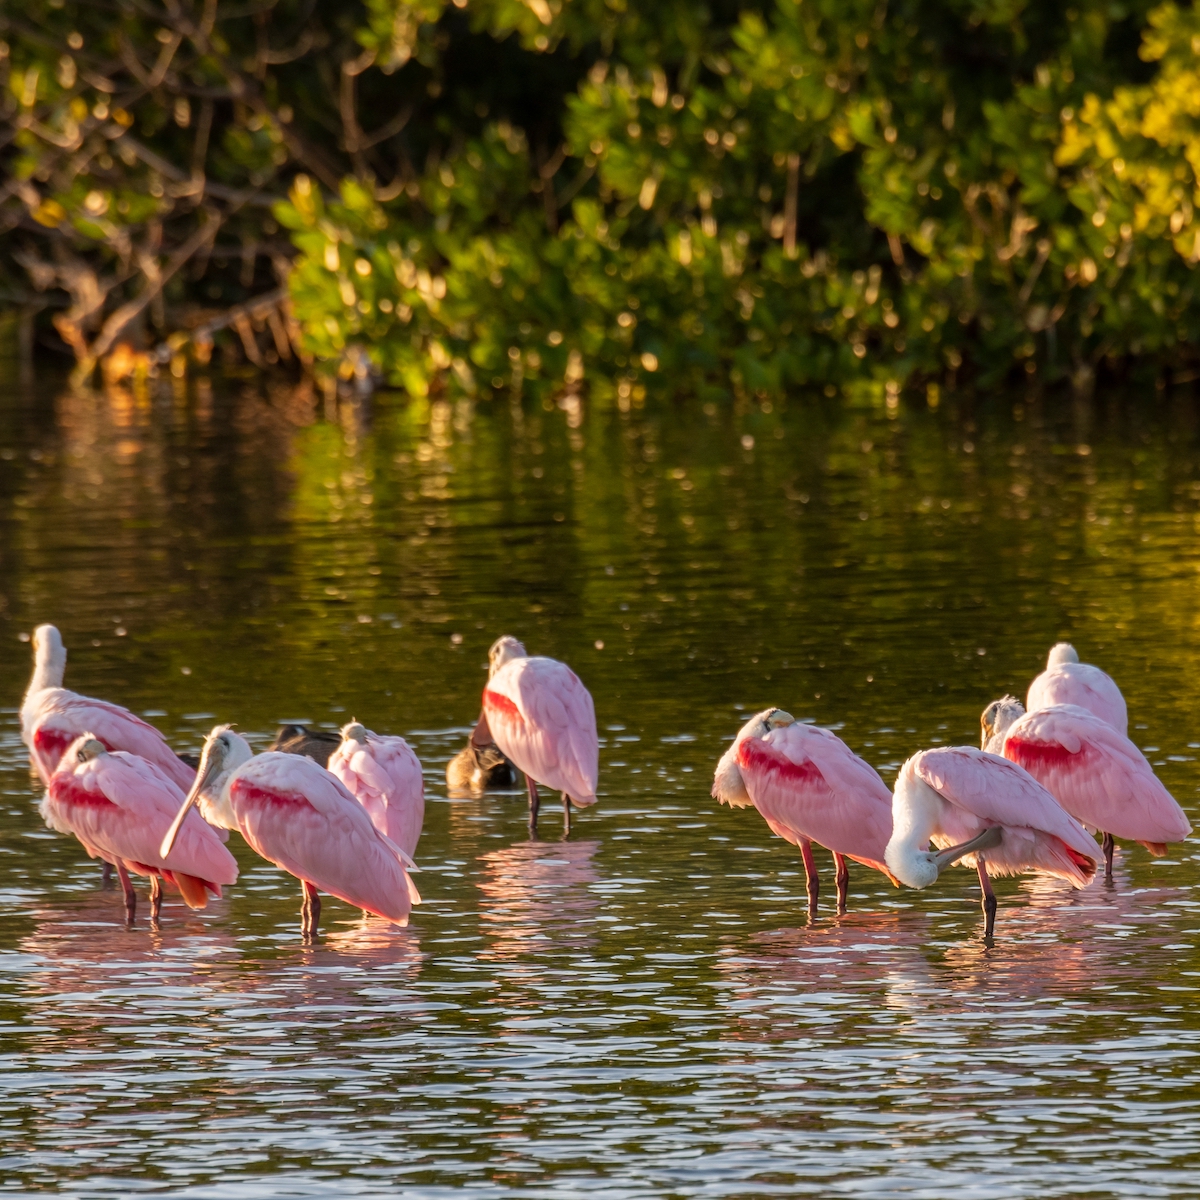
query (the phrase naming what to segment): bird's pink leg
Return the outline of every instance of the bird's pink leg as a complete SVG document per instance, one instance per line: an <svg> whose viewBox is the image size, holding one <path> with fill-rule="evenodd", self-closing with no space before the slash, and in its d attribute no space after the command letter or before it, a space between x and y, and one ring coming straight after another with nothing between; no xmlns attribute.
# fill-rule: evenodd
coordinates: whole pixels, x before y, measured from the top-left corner
<svg viewBox="0 0 1200 1200"><path fill-rule="evenodd" d="M990 944L993 938L995 917L997 906L997 901L993 891L987 871L985 859L982 855L977 855L977 869L980 882L982 897L982 907L985 917L985 929L984 938L985 942Z"/></svg>
<svg viewBox="0 0 1200 1200"><path fill-rule="evenodd" d="M102 865L102 875L101 884L102 888L107 888L111 885L112 871L112 864L105 860Z"/></svg>
<svg viewBox="0 0 1200 1200"><path fill-rule="evenodd" d="M1105 862L1105 882L1111 884L1113 880L1113 867L1114 839L1112 833L1103 832L1102 846Z"/></svg>
<svg viewBox="0 0 1200 1200"><path fill-rule="evenodd" d="M849 878L848 864L844 855L834 852L833 854L836 872L837 900L837 906L838 916L846 913Z"/></svg>
<svg viewBox="0 0 1200 1200"><path fill-rule="evenodd" d="M150 883L150 914L152 922L157 922L160 916L162 903L163 890L161 877L157 875L152 875Z"/></svg>
<svg viewBox="0 0 1200 1200"><path fill-rule="evenodd" d="M537 833L537 824L540 800L536 784L531 776L526 775L529 798L529 829L531 836Z"/></svg>
<svg viewBox="0 0 1200 1200"><path fill-rule="evenodd" d="M306 938L311 938L316 935L320 914L321 904L317 888L307 881L302 880L302 935Z"/></svg>
<svg viewBox="0 0 1200 1200"><path fill-rule="evenodd" d="M819 890L819 880L813 855L811 841L806 838L801 838L800 847L806 875L806 887L809 904L809 914L815 916L817 909Z"/></svg>
<svg viewBox="0 0 1200 1200"><path fill-rule="evenodd" d="M136 903L136 893L133 887L123 862L118 860L116 865L118 876L123 892L127 923L132 923L135 917Z"/></svg>
<svg viewBox="0 0 1200 1200"><path fill-rule="evenodd" d="M562 801L564 818L563 831L563 836L566 837L570 832L571 815L570 810L570 799L566 792L562 792Z"/></svg>

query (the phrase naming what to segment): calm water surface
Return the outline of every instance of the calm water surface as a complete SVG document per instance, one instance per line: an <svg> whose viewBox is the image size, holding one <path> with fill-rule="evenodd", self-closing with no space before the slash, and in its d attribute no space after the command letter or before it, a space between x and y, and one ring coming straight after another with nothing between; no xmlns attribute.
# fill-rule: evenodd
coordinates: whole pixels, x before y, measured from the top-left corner
<svg viewBox="0 0 1200 1200"><path fill-rule="evenodd" d="M1200 870L1192 842L1155 861L1139 848L1119 854L1115 889L1001 880L996 947L985 951L973 875L954 870L920 894L853 867L850 915L832 916L832 863L822 852L822 914L808 924L799 856L749 811L721 810L708 796L713 762L749 712L774 704L835 729L890 780L907 754L932 744L975 742L982 706L1007 690L1022 693L1054 639L1067 636L1117 678L1129 701L1132 734L1198 822L1200 433L1190 394L1102 395L1090 406L1010 397L874 408L797 394L784 406L651 401L631 411L411 402L394 396L331 408L289 385L197 382L143 396L3 387L0 470L0 1190L77 1196L646 1196L1193 1196L1200 1144ZM199 915L168 899L160 929L123 927L120 901L75 843L42 828L15 717L29 668L28 630L45 619L59 623L70 649L68 685L145 712L182 750L221 719L262 744L283 719L337 725L352 717L411 739L428 771L421 906L402 932L329 900L318 945L300 945L296 883L231 839L244 874L223 900ZM563 842L553 805L531 842L521 795L447 799L442 769L476 716L487 645L504 631L571 663L593 691L602 737L600 799Z"/></svg>

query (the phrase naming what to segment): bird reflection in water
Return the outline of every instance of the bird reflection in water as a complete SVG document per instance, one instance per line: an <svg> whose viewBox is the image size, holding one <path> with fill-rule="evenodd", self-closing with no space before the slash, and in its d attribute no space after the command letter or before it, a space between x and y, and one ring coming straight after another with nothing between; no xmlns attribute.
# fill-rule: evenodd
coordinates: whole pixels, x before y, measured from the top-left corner
<svg viewBox="0 0 1200 1200"><path fill-rule="evenodd" d="M589 949L596 941L594 919L602 900L589 889L599 878L592 859L602 843L598 840L550 843L527 841L480 855L484 875L478 885L483 895L481 906L482 929L491 940L491 947L480 956L489 961L509 961L552 946L555 951Z"/></svg>

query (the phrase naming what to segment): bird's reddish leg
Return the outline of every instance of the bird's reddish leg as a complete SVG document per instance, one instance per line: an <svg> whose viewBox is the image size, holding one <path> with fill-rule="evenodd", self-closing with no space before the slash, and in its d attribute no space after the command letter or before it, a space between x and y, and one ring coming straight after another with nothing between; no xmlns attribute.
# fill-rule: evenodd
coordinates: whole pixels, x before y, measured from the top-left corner
<svg viewBox="0 0 1200 1200"><path fill-rule="evenodd" d="M102 888L110 887L112 875L112 864L104 860L102 868L102 877L101 884Z"/></svg>
<svg viewBox="0 0 1200 1200"><path fill-rule="evenodd" d="M806 889L808 896L810 916L816 914L819 890L819 880L812 851L811 840L802 837L800 847L806 875Z"/></svg>
<svg viewBox="0 0 1200 1200"><path fill-rule="evenodd" d="M834 852L833 856L836 870L837 900L837 906L838 916L846 913L849 878L848 864L844 855Z"/></svg>
<svg viewBox="0 0 1200 1200"><path fill-rule="evenodd" d="M985 927L984 940L989 943L992 941L997 903L987 871L985 859L982 855L977 855L977 869L980 882L982 897L982 907L985 917Z"/></svg>
<svg viewBox="0 0 1200 1200"><path fill-rule="evenodd" d="M321 904L317 888L307 881L302 880L302 935L310 938L316 935L320 916Z"/></svg>
<svg viewBox="0 0 1200 1200"><path fill-rule="evenodd" d="M160 916L162 903L163 892L161 876L152 875L150 882L150 915L152 921L157 922Z"/></svg>
<svg viewBox="0 0 1200 1200"><path fill-rule="evenodd" d="M119 860L116 865L118 876L123 892L127 923L132 923L135 917L136 903L136 895L124 863Z"/></svg>
<svg viewBox="0 0 1200 1200"><path fill-rule="evenodd" d="M563 832L565 838L570 832L571 815L570 810L570 799L566 792L562 792L562 800L564 819Z"/></svg>
<svg viewBox="0 0 1200 1200"><path fill-rule="evenodd" d="M1111 833L1103 832L1102 846L1105 862L1105 877L1106 883L1112 883L1113 879L1113 867L1114 839Z"/></svg>
<svg viewBox="0 0 1200 1200"><path fill-rule="evenodd" d="M529 830L531 835L536 834L540 800L536 784L530 775L526 775L529 798Z"/></svg>

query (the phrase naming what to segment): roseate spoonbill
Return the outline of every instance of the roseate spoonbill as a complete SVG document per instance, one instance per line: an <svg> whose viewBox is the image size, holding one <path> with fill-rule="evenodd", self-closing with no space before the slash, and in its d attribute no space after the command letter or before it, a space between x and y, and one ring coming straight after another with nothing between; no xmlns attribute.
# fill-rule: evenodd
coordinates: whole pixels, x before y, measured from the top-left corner
<svg viewBox="0 0 1200 1200"><path fill-rule="evenodd" d="M483 694L483 718L498 749L525 775L529 793L529 828L535 834L540 802L536 781L562 793L565 834L570 830L570 803L582 808L595 803L598 772L598 737L592 697L573 671L561 662L545 657L530 657L518 639L507 636L499 638L489 652L489 680Z"/></svg>
<svg viewBox="0 0 1200 1200"><path fill-rule="evenodd" d="M1026 714L1018 699L1007 696L988 705L981 718L983 746L1022 766L1056 798L1066 811L1102 836L1107 881L1111 881L1114 836L1140 842L1156 857L1166 853L1166 843L1184 840L1192 830L1185 813L1155 775L1149 762L1133 742L1095 714L1077 705L1057 705Z"/></svg>
<svg viewBox="0 0 1200 1200"><path fill-rule="evenodd" d="M111 751L124 750L154 764L183 791L190 787L195 772L174 753L157 729L120 706L81 696L62 687L67 655L58 629L45 623L33 632L34 670L21 710L22 738L30 752L32 761L43 782L48 784L65 749L84 733L89 733Z"/></svg>
<svg viewBox="0 0 1200 1200"><path fill-rule="evenodd" d="M916 753L901 768L893 795L893 830L884 858L893 875L908 887L923 888L934 882L943 868L958 860L977 869L981 888L986 940L993 936L996 902L988 874L1006 875L1034 871L1056 876L1082 888L1094 877L1097 860L1095 843L1086 832L1029 773L1003 757L970 747L940 747ZM939 850L928 850L930 842Z"/></svg>
<svg viewBox="0 0 1200 1200"><path fill-rule="evenodd" d="M847 857L891 876L883 856L892 830L892 795L877 773L831 731L796 721L791 715L775 707L755 715L744 725L716 767L712 795L720 801L738 807L755 806L775 833L800 848L804 864L810 915L815 913L820 889L812 851L813 841L831 850L835 864L839 914L845 911L849 878Z"/></svg>
<svg viewBox="0 0 1200 1200"><path fill-rule="evenodd" d="M62 755L39 810L49 828L76 836L89 855L115 865L123 890L128 921L135 919L136 897L128 873L150 876L151 920L159 919L163 880L177 887L188 907L206 908L208 891L220 897L222 886L237 882L238 866L217 832L194 813L183 823L171 852L160 853L161 843L184 799L184 792L154 764L125 751L108 752L102 743L88 732L74 741Z"/></svg>
<svg viewBox="0 0 1200 1200"><path fill-rule="evenodd" d="M1126 701L1116 683L1101 669L1091 664L1081 663L1073 646L1068 643L1057 643L1049 653L1046 670L1033 680L1027 692L1026 709L1031 712L1057 705L1075 705L1087 710L1106 722L1124 736L1128 733Z"/></svg>
<svg viewBox="0 0 1200 1200"><path fill-rule="evenodd" d="M195 782L161 844L164 854L170 849L191 807L199 803L201 815L212 824L239 831L254 851L302 881L302 935L315 936L320 914L318 887L352 905L403 926L419 894L405 871L404 852L376 829L366 811L331 773L308 757L268 751L255 757L247 742L227 726L216 726L206 740Z"/></svg>
<svg viewBox="0 0 1200 1200"><path fill-rule="evenodd" d="M492 739L485 716L481 714L479 721L469 737L467 745L446 764L447 786L451 791L478 795L490 788L508 788L516 781L516 770Z"/></svg>
<svg viewBox="0 0 1200 1200"><path fill-rule="evenodd" d="M342 742L329 758L328 769L346 788L365 809L376 829L394 842L411 858L421 835L425 805L421 762L403 737L395 736L380 736L366 729L361 723L351 722L341 729Z"/></svg>
<svg viewBox="0 0 1200 1200"><path fill-rule="evenodd" d="M321 730L312 729L298 724L285 724L278 728L273 743L268 747L269 751L287 753L309 757L324 767L328 766L329 758L342 742L342 738L337 734Z"/></svg>

